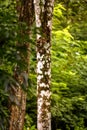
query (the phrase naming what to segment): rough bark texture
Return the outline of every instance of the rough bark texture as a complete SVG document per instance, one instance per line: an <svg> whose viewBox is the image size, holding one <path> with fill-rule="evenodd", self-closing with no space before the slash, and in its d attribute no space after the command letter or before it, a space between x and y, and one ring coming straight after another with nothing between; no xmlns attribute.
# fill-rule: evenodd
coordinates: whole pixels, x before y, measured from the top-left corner
<svg viewBox="0 0 87 130"><path fill-rule="evenodd" d="M9 130L23 130L24 123L24 119L26 108L26 97L27 95L25 91L24 91L20 86L16 88L13 94L16 96L17 100L17 104L11 105L11 110L10 123ZM33 0L17 0L17 9L19 16L19 22L24 22L28 25L28 29L25 33L25 31L20 32L24 35L29 35L30 38L31 34L31 29L30 29L33 23L34 19L34 13ZM25 84L27 88L28 87L27 80L26 82L27 78L27 77L29 74L29 66L30 50L30 44L28 43L17 43L17 46L22 47L22 44L24 48L26 48L27 55L26 56L21 52L19 50L19 53L22 59L23 59L23 63L27 64L25 65L26 67L22 70L20 70L20 73L18 73L18 69L22 69L19 67L21 66L17 66L16 70L15 68L14 76L16 79L20 84L21 85Z"/></svg>
<svg viewBox="0 0 87 130"><path fill-rule="evenodd" d="M12 105L11 108L11 116L10 119L11 117L10 121L10 125L9 130L22 130L23 128L24 123L24 119L26 107L26 93L19 87L19 88L15 90L17 90L15 96L17 97L18 103L17 105Z"/></svg>
<svg viewBox="0 0 87 130"><path fill-rule="evenodd" d="M50 104L51 106L50 97L50 89L51 71L51 57L50 53L51 41L51 32L52 16L54 0L34 0L35 10L36 23L37 31L37 93L38 97L37 102L37 126L38 130L51 130L51 119Z"/></svg>

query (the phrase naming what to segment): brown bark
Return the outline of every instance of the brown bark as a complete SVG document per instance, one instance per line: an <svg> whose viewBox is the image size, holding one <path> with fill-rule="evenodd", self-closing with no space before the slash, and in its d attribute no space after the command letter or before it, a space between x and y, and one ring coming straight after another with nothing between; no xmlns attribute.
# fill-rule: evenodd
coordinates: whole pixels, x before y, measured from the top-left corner
<svg viewBox="0 0 87 130"><path fill-rule="evenodd" d="M10 124L9 130L22 130L23 128L24 123L24 119L26 107L26 94L20 87L17 89L16 96L19 103L20 101L19 105L15 105L17 104L11 106L11 111Z"/></svg>
<svg viewBox="0 0 87 130"><path fill-rule="evenodd" d="M29 66L30 50L30 43L17 43L17 46L21 47L22 46L26 48L27 55L26 56L21 52L19 50L19 53L23 61L24 64L25 62L25 67L27 68L23 68L23 71L20 66L18 66L17 67L17 68L15 68L14 76L16 79L18 83L19 81L20 85L20 86L15 88L14 95L16 96L17 100L18 103L16 104L12 104L10 109L11 109L10 123L9 130L23 130L24 123L24 119L26 108L26 96L27 96L26 92L22 89L21 85L23 85L24 84L28 87L27 81L26 80L26 85L25 82L24 75L28 76L29 74ZM22 0L17 0L17 9L19 16L19 22L25 22L27 24L28 28L27 32L22 30L21 34L24 35L29 35L29 39L31 35L31 27L34 21L34 15L33 0L26 0L20 1ZM16 69L19 67L20 71L20 73L16 72L19 71Z"/></svg>
<svg viewBox="0 0 87 130"><path fill-rule="evenodd" d="M50 107L51 103L50 98L50 89L51 71L51 56L50 52L51 44L51 31L52 25L51 27L52 21L52 16L54 0L34 0L35 10L36 22L36 26L38 30L36 31L38 32L37 35L37 97L38 95L37 102L37 129L40 130L51 130L51 116Z"/></svg>

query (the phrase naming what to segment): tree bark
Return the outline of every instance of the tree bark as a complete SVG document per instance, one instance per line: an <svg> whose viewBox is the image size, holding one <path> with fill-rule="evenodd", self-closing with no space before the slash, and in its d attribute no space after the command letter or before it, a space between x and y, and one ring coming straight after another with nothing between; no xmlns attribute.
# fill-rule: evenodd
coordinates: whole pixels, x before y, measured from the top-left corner
<svg viewBox="0 0 87 130"><path fill-rule="evenodd" d="M50 107L51 103L50 98L51 92L50 94L50 89L51 71L51 56L50 52L51 44L51 38L52 20L52 16L54 0L34 0L35 12L36 21L37 33L37 98L37 129L40 130L51 130L51 116Z"/></svg>
<svg viewBox="0 0 87 130"><path fill-rule="evenodd" d="M14 92L13 95L15 95L17 99L18 104L12 104L10 110L11 111L10 122L9 130L23 130L24 122L25 113L26 109L26 98L27 94L26 93L22 88L21 86L17 87L16 87ZM28 28L28 30L26 31L22 31L22 34L25 35L29 35L29 39L31 36L31 26L33 25L34 19L34 13L33 0L17 0L17 9L19 16L19 22L25 22L27 24ZM23 57L23 62L24 62L26 67L22 70L20 66L20 65L15 68L14 76L18 83L19 81L20 85L26 85L27 88L28 86L28 81L26 81L29 74L29 69L30 53L30 43L17 43L17 46L21 47L23 45L26 49L27 54L26 56L22 53L24 52L19 51L19 53L21 57L22 59ZM20 73L18 73L18 69L20 69Z"/></svg>

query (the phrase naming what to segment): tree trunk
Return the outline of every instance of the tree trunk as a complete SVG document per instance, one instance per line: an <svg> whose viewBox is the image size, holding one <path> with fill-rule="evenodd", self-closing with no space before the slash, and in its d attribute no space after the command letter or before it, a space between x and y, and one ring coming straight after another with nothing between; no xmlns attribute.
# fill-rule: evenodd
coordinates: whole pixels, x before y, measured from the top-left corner
<svg viewBox="0 0 87 130"><path fill-rule="evenodd" d="M26 109L26 98L27 94L26 93L22 88L20 85L18 88L17 86L14 92L15 97L16 95L17 100L17 104L12 104L10 109L11 109L10 123L9 130L23 130L24 122L25 113ZM25 22L27 25L28 26L28 30L26 31L22 31L22 34L25 35L29 35L29 39L31 36L31 27L34 21L34 13L33 0L28 0L20 1L22 0L17 0L17 9L19 16L19 22ZM28 55L23 54L23 52L19 51L19 55L24 59L22 59L24 64L25 64L25 68L21 69L20 65L18 65L15 69L14 76L18 82L19 82L21 86L22 85L24 84L26 88L27 86L28 88L28 83L27 78L29 74L29 66L30 50L30 44L28 43L17 43L17 46L21 47L23 45L24 49L25 48L27 49L25 50L27 54ZM20 69L20 73L18 73L18 69Z"/></svg>
<svg viewBox="0 0 87 130"><path fill-rule="evenodd" d="M15 90L17 90L15 95L18 101L19 104L20 102L20 105L17 104L16 106L16 104L11 106L11 112L10 121L10 125L9 130L22 130L23 128L24 123L24 119L26 107L26 94L20 87Z"/></svg>
<svg viewBox="0 0 87 130"><path fill-rule="evenodd" d="M51 56L50 52L51 44L51 36L52 20L52 16L54 0L34 0L35 12L36 21L37 33L37 97L38 95L37 104L37 126L38 130L51 130L51 116L50 107L51 103L50 98L51 92L50 94L50 89L51 71Z"/></svg>

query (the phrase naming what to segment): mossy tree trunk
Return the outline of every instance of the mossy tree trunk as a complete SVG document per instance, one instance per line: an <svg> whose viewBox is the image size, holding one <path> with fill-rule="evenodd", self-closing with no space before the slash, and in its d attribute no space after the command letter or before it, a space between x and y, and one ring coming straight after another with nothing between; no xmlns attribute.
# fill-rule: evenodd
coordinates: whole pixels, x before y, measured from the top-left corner
<svg viewBox="0 0 87 130"><path fill-rule="evenodd" d="M50 98L51 92L50 94L50 89L51 71L51 56L50 52L51 44L51 38L52 20L52 16L54 0L34 0L35 12L36 21L37 33L37 97L38 95L37 104L37 126L38 130L51 130L51 116L50 107L51 103Z"/></svg>
<svg viewBox="0 0 87 130"><path fill-rule="evenodd" d="M20 58L19 61L20 59L19 63L21 61L21 64L16 64L18 65L16 67L15 69L14 76L16 79L18 83L19 81L20 85L20 86L15 88L15 91L13 93L17 99L17 104L12 104L10 110L11 111L10 122L9 130L23 130L24 122L25 113L26 109L26 98L27 94L26 93L22 88L23 87L20 87L24 85L27 89L28 85L28 83L27 79L29 75L29 67L30 51L30 43L28 42L23 42L21 43L17 42L17 46L19 49L17 53L18 53ZM17 9L19 16L19 24L23 22L25 22L28 27L28 29L26 31L21 29L20 33L21 35L21 37L25 35L28 35L30 39L31 35L31 26L33 25L34 19L34 13L33 0L26 0L20 1L22 0L17 0ZM22 52L22 47L25 50L23 51ZM21 67L21 65L22 64L24 64L25 65Z"/></svg>

